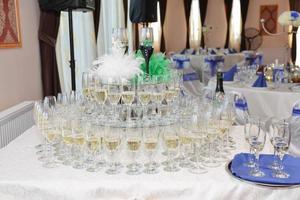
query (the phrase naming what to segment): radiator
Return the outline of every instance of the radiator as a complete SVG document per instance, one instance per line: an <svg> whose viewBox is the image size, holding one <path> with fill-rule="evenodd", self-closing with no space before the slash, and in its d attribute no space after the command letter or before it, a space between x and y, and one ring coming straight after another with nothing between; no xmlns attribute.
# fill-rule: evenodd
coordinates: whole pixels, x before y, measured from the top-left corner
<svg viewBox="0 0 300 200"><path fill-rule="evenodd" d="M19 104L15 106L1 112L0 113L0 148L2 148L32 126L34 123L32 112L33 108L34 102L30 101L26 101Z"/></svg>

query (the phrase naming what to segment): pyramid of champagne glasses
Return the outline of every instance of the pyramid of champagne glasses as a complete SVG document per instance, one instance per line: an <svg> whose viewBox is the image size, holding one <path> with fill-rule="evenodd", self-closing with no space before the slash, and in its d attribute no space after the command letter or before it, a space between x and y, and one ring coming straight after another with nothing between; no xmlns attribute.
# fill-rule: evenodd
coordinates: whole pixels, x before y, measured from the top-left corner
<svg viewBox="0 0 300 200"><path fill-rule="evenodd" d="M38 128L44 141L43 144L37 145L37 158L42 162L44 167L51 168L62 166L71 166L76 169L84 169L91 172L102 171L108 174L117 174L121 172L125 172L130 175L134 175L143 173L154 174L162 171L171 172L182 170L187 170L192 173L200 174L207 172L207 168L217 167L228 160L232 150L235 148L234 143L229 135L233 120L232 110L228 107L220 113L216 103L201 97L194 97L180 90L176 84L170 86L171 78L167 81L152 77L152 82L137 79L133 82L112 82L108 79L99 81L99 77L87 73L83 76L92 76L91 79L82 79L88 82L83 84L83 92L72 92L68 94L60 94L56 97L48 96L42 101L35 102L34 117Z"/></svg>

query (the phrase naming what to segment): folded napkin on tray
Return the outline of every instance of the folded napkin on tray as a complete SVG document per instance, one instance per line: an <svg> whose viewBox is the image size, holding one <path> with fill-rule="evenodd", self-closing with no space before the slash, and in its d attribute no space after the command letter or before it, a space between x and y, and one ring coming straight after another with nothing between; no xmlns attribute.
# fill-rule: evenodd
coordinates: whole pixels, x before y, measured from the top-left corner
<svg viewBox="0 0 300 200"><path fill-rule="evenodd" d="M284 160L283 158L284 170L285 171L290 174L290 177L285 179L274 178L272 175L272 170L268 166L273 162L274 156L272 155L261 154L259 162L260 168L265 174L265 176L263 177L254 177L250 175L249 176L250 168L244 165L249 159L250 154L242 153L235 155L234 159L232 160L231 169L230 169L233 174L234 175L245 180L262 183L270 184L274 184L291 185L300 184L300 158L297 158L289 155L285 155Z"/></svg>
<svg viewBox="0 0 300 200"><path fill-rule="evenodd" d="M234 76L237 71L237 65L234 66L229 70L225 72L224 72L223 76L223 80L226 81L232 81L234 80Z"/></svg>
<svg viewBox="0 0 300 200"><path fill-rule="evenodd" d="M267 87L266 79L263 73L259 73L261 74L258 74L258 78L257 79L252 86L253 87Z"/></svg>

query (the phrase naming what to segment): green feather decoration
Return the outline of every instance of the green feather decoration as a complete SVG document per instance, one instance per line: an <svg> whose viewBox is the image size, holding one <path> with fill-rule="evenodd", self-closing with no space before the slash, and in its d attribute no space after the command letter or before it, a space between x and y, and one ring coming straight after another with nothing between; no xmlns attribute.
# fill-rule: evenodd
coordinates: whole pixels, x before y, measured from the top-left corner
<svg viewBox="0 0 300 200"><path fill-rule="evenodd" d="M161 76L163 80L168 81L170 78L170 70L169 66L171 62L170 61L170 60L166 58L165 54L161 53L155 53L157 54L152 54L151 58L150 56L149 67L149 75L150 79L154 76ZM140 66L145 75L146 73L146 65L145 60ZM142 52L139 49L136 54L136 57L141 58L143 58Z"/></svg>

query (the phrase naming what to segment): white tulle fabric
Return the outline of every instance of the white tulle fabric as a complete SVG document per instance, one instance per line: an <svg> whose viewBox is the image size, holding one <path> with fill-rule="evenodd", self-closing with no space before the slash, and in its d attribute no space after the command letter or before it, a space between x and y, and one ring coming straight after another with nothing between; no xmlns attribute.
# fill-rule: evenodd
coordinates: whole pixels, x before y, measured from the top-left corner
<svg viewBox="0 0 300 200"><path fill-rule="evenodd" d="M90 173L83 170L77 170L70 167L62 166L56 169L45 169L37 159L34 146L40 142L39 133L36 127L32 127L6 147L0 150L0 199L5 200L96 200L183 200L192 200L207 199L211 200L230 199L262 199L266 200L279 199L287 199L294 200L299 199L300 193L300 189L280 190L264 187L259 187L235 180L229 176L225 170L224 165L214 169L209 169L207 174L199 175L192 174L183 169L177 173L169 173L162 171L158 174L154 175L146 175L130 176L125 174L124 171L120 174L114 176L105 174L103 170L97 173ZM249 150L243 139L243 127L233 127L232 134L237 143L237 150L233 153L244 152ZM272 152L271 144L267 141L264 152ZM162 156L157 159L163 160Z"/></svg>

